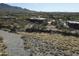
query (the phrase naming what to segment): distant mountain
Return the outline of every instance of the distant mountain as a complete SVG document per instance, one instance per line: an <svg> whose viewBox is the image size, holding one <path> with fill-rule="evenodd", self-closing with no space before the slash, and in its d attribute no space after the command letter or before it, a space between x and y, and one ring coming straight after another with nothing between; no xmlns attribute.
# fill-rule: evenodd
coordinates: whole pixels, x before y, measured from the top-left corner
<svg viewBox="0 0 79 59"><path fill-rule="evenodd" d="M1 3L0 5L0 9L21 9L23 8L12 6L11 6L7 4Z"/></svg>
<svg viewBox="0 0 79 59"><path fill-rule="evenodd" d="M7 5L9 4L0 3L0 12L12 12L10 13L14 12L18 13L19 12L36 12L31 10L20 8L22 7L13 6Z"/></svg>

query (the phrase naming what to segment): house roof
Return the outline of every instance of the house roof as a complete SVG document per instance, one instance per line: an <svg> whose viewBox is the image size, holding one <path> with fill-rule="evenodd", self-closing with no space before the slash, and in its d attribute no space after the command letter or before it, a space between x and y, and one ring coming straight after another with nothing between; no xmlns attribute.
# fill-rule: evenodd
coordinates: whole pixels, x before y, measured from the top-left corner
<svg viewBox="0 0 79 59"><path fill-rule="evenodd" d="M46 20L46 18L40 18L32 17L34 18L29 18L32 19L42 20Z"/></svg>
<svg viewBox="0 0 79 59"><path fill-rule="evenodd" d="M79 21L66 21L69 23L79 24Z"/></svg>

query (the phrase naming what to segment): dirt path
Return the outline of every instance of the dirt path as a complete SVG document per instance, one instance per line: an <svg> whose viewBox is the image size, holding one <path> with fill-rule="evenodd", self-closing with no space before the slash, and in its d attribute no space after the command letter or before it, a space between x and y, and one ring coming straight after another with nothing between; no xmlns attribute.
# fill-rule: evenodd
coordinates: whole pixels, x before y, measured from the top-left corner
<svg viewBox="0 0 79 59"><path fill-rule="evenodd" d="M7 32L0 30L0 37L1 35L4 39L4 41L8 48L7 49L8 54L9 52L9 56L21 56L28 55L28 54L27 50L25 53L23 46L23 42L21 38L20 39L21 35L19 35L12 33Z"/></svg>

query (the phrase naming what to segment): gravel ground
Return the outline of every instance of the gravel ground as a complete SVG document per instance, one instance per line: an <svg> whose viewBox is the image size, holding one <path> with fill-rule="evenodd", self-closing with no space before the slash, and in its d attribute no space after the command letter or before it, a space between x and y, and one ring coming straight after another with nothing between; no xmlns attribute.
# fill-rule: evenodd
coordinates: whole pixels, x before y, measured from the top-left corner
<svg viewBox="0 0 79 59"><path fill-rule="evenodd" d="M2 41L4 41L6 46L7 46L7 49L6 50L9 56L23 56L28 55L28 53L24 51L23 44L23 40L22 42L21 36L14 33L10 33L5 31L0 30L0 36L2 36L4 40Z"/></svg>

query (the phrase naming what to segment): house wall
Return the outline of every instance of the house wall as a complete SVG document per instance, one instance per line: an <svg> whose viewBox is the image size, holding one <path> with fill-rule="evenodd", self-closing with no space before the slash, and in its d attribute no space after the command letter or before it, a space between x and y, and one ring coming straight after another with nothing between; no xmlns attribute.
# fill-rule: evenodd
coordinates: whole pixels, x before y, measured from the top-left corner
<svg viewBox="0 0 79 59"><path fill-rule="evenodd" d="M73 23L68 23L68 26L71 28L75 29L79 29L79 24Z"/></svg>

